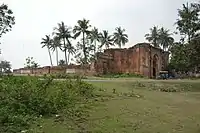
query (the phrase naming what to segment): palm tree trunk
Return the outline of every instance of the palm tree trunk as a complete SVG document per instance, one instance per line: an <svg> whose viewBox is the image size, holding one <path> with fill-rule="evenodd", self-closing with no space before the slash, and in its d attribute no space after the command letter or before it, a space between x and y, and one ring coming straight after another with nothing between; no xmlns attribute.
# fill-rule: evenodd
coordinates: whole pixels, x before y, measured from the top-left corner
<svg viewBox="0 0 200 133"><path fill-rule="evenodd" d="M191 41L191 37L189 33L188 34L188 43L192 42Z"/></svg>
<svg viewBox="0 0 200 133"><path fill-rule="evenodd" d="M85 33L83 31L83 48L84 60L84 64L88 63L87 62L86 52L85 43Z"/></svg>
<svg viewBox="0 0 200 133"><path fill-rule="evenodd" d="M65 57L66 67L68 65L67 54L67 50L65 49L64 53L65 51Z"/></svg>
<svg viewBox="0 0 200 133"><path fill-rule="evenodd" d="M68 65L67 56L67 51L65 41L65 37L64 40L64 46L65 58L65 64Z"/></svg>
<svg viewBox="0 0 200 133"><path fill-rule="evenodd" d="M68 51L68 64L70 64L70 53Z"/></svg>
<svg viewBox="0 0 200 133"><path fill-rule="evenodd" d="M94 53L94 57L96 61L96 39L95 41L94 44L95 42Z"/></svg>
<svg viewBox="0 0 200 133"><path fill-rule="evenodd" d="M59 65L58 58L58 48L56 46L56 55L57 67Z"/></svg>
<svg viewBox="0 0 200 133"><path fill-rule="evenodd" d="M68 47L68 57L67 61L68 59L68 64L70 64L70 51L69 53L70 47ZM70 39L66 39L68 44L70 45L71 44L69 40Z"/></svg>
<svg viewBox="0 0 200 133"><path fill-rule="evenodd" d="M109 49L109 45L108 46L107 44L106 49Z"/></svg>
<svg viewBox="0 0 200 133"><path fill-rule="evenodd" d="M53 66L52 59L49 47L48 45L48 51L50 60L51 66Z"/></svg>

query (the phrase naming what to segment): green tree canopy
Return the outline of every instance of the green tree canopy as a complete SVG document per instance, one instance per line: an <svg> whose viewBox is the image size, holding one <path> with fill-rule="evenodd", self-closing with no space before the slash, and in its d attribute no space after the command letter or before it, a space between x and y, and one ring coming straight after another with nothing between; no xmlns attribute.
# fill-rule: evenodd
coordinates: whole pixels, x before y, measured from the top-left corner
<svg viewBox="0 0 200 133"><path fill-rule="evenodd" d="M153 46L158 48L159 46L159 30L157 26L152 27L154 28L150 28L150 33L146 34L145 36L146 40L148 40L151 44L152 42Z"/></svg>
<svg viewBox="0 0 200 133"><path fill-rule="evenodd" d="M33 57L27 57L26 60L25 64L25 68L38 68L39 66L39 64L35 61L34 61Z"/></svg>
<svg viewBox="0 0 200 133"><path fill-rule="evenodd" d="M171 35L173 34L169 33L169 30L168 29L164 29L163 26L160 30L159 28L159 37L158 41L160 45L163 49L164 51L168 50L168 49L172 44L173 46L174 40L174 39Z"/></svg>
<svg viewBox="0 0 200 133"><path fill-rule="evenodd" d="M50 37L50 35L46 35L45 38L42 38L42 43L41 41L42 47L42 48L47 47L50 60L51 66L53 66L51 54L50 49L52 47L53 43L53 41Z"/></svg>
<svg viewBox="0 0 200 133"><path fill-rule="evenodd" d="M11 9L9 9L7 5L3 4L1 5L0 6L0 37L2 37L2 35L11 30L13 25L15 24L15 16L14 18L13 13Z"/></svg>
<svg viewBox="0 0 200 133"><path fill-rule="evenodd" d="M187 38L187 39L189 43L195 34L200 28L199 12L200 10L199 11L199 7L198 5L200 4L192 3L190 4L188 3L185 4L184 3L182 9L178 9L178 18L176 23L177 27L178 31L179 29L180 34L184 36L183 38Z"/></svg>
<svg viewBox="0 0 200 133"><path fill-rule="evenodd" d="M91 25L88 23L91 21L85 19L81 20L78 20L77 24L74 28L73 30L74 34L75 39L76 38L80 36L82 34L81 42L83 43L80 43L79 41L78 45L83 45L79 47L82 47L83 54L84 58L82 59L84 59L83 63L86 64L87 64L88 58L87 54L88 50L88 47L86 46L87 44L85 43L88 43L88 39L87 41L86 38L90 33L91 35L91 31L90 29ZM76 57L78 57L77 55Z"/></svg>
<svg viewBox="0 0 200 133"><path fill-rule="evenodd" d="M65 56L65 62L67 66L68 64L69 59L67 58L67 54L68 48L71 48L72 46L70 39L74 38L73 37L72 35L72 31L71 27L67 26L66 26L64 22L60 22L62 23L58 23L58 27L54 28L54 34L60 39L62 46L61 44L62 48L63 52L64 50Z"/></svg>
<svg viewBox="0 0 200 133"><path fill-rule="evenodd" d="M99 44L98 46L99 41L100 43L101 35L96 27L94 27L91 32L87 37L87 39L89 39L91 43L91 49L93 52L93 57L90 57L94 59L92 60L96 60L96 54L99 49L98 50Z"/></svg>
<svg viewBox="0 0 200 133"><path fill-rule="evenodd" d="M101 43L100 47L101 49L104 45L107 50L108 48L109 50L110 46L114 46L113 40L114 42L113 37L112 35L109 35L108 31L104 30L103 29L103 33L101 33Z"/></svg>
<svg viewBox="0 0 200 133"><path fill-rule="evenodd" d="M1 60L0 65L1 72L6 73L10 73L11 71L11 66L10 62L5 60L6 61L2 61Z"/></svg>
<svg viewBox="0 0 200 133"><path fill-rule="evenodd" d="M122 27L118 27L114 30L116 30L114 33L114 43L118 45L119 47L120 48L125 45L128 41L128 35L124 33L125 31L125 29L120 28Z"/></svg>

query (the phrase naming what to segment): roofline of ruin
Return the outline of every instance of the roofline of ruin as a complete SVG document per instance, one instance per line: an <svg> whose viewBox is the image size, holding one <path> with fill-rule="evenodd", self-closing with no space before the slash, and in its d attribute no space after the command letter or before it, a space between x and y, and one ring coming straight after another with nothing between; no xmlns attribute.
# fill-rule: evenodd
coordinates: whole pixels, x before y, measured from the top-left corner
<svg viewBox="0 0 200 133"><path fill-rule="evenodd" d="M149 43L144 43L146 42L142 43L138 43L132 46L133 47L125 48L113 48L104 50L104 52L107 51L122 51L130 49L134 49L141 46L142 45L147 45L151 48L159 50L162 52L169 53L168 51L164 51L160 48L157 48L153 46Z"/></svg>

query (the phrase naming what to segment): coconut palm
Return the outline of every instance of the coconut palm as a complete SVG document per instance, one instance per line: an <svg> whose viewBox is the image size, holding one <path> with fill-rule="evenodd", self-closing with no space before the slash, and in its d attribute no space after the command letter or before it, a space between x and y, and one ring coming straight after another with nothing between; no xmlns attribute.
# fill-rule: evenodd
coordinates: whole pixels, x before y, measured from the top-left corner
<svg viewBox="0 0 200 133"><path fill-rule="evenodd" d="M91 32L88 36L88 38L90 41L92 45L93 43L92 48L94 56L96 55L96 51L98 47L97 46L97 42L100 42L101 36L101 35L96 27L94 27Z"/></svg>
<svg viewBox="0 0 200 133"><path fill-rule="evenodd" d="M174 42L173 36L172 38L171 35L173 34L170 34L168 29L164 29L163 26L159 31L159 41L158 41L161 46L162 46L164 51L167 51L165 50L169 48L169 46L171 46Z"/></svg>
<svg viewBox="0 0 200 133"><path fill-rule="evenodd" d="M42 43L42 48L47 47L49 55L51 66L53 66L51 54L50 49L52 46L52 38L51 40L50 35L46 35L44 39L43 37L42 40L41 45Z"/></svg>
<svg viewBox="0 0 200 133"><path fill-rule="evenodd" d="M66 65L68 64L67 53L68 44L69 45L71 45L70 39L73 38L71 34L72 33L71 28L65 25L64 22L60 22L62 23L58 23L58 27L53 29L55 30L54 34L59 38L62 43L62 50L64 51L65 55L65 61Z"/></svg>
<svg viewBox="0 0 200 133"><path fill-rule="evenodd" d="M59 37L55 36L52 41L53 41L52 44L51 48L53 51L54 52L55 50L56 54L56 58L57 66L59 65L58 58L58 49L59 47L62 51L61 44Z"/></svg>
<svg viewBox="0 0 200 133"><path fill-rule="evenodd" d="M70 55L74 55L76 51L75 47L71 45L68 45L67 50L68 48L68 64L70 64Z"/></svg>
<svg viewBox="0 0 200 133"><path fill-rule="evenodd" d="M113 39L112 35L109 35L108 32L109 31L103 30L103 33L101 33L101 44L99 48L102 48L104 45L106 49L109 49L111 45L112 47L114 45L113 40Z"/></svg>
<svg viewBox="0 0 200 133"><path fill-rule="evenodd" d="M118 45L119 47L120 48L125 45L128 41L128 35L124 33L125 31L125 29L121 29L121 27L118 27L114 30L116 30L114 33L114 43Z"/></svg>
<svg viewBox="0 0 200 133"><path fill-rule="evenodd" d="M154 47L159 47L159 42L158 44L159 36L159 30L157 26L154 26L154 27L150 29L150 33L145 35L146 40L147 40L151 43L152 43Z"/></svg>
<svg viewBox="0 0 200 133"><path fill-rule="evenodd" d="M75 39L76 38L80 36L82 33L82 48L84 56L84 61L85 59L84 63L87 63L87 56L86 52L87 54L86 41L86 36L90 34L92 32L88 29L92 26L89 24L89 20L84 19L82 20L78 20L77 25L75 26L73 30L74 34Z"/></svg>

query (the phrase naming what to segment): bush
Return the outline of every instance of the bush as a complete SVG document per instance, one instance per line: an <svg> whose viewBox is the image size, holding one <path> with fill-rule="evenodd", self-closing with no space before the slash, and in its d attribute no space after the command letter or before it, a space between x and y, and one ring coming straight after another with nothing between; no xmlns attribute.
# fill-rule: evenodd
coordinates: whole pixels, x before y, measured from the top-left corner
<svg viewBox="0 0 200 133"><path fill-rule="evenodd" d="M73 74L59 73L57 74L51 74L50 77L58 79L78 79L78 78L82 79L86 79L88 78L82 75L74 74ZM47 77L47 75L42 76L45 77Z"/></svg>
<svg viewBox="0 0 200 133"><path fill-rule="evenodd" d="M137 78L144 78L144 76L139 74L129 73L119 73L117 74L111 74L101 75L97 75L97 76L105 78L132 78L130 77L134 78L132 77Z"/></svg>
<svg viewBox="0 0 200 133"><path fill-rule="evenodd" d="M32 77L19 77L7 76L2 78L0 81L0 133L17 133L21 131L29 128L30 124L40 116L50 117L54 114L57 114L65 112L65 115L71 119L70 117L79 116L80 112L84 112L84 111L81 105L86 104L89 98L93 97L93 93L94 87L91 85L84 82L79 79L75 81L67 80L69 81L62 81L56 82L51 78L47 78L44 80L40 80L36 78Z"/></svg>

